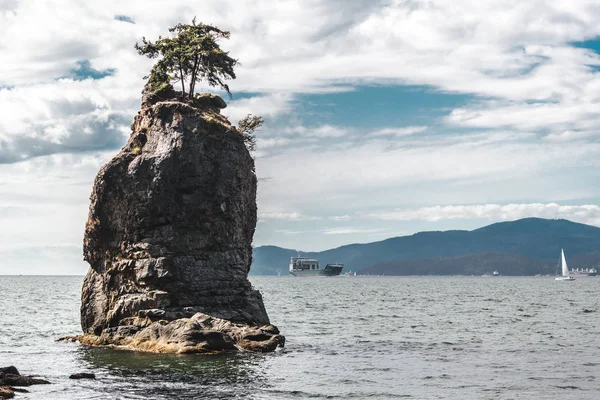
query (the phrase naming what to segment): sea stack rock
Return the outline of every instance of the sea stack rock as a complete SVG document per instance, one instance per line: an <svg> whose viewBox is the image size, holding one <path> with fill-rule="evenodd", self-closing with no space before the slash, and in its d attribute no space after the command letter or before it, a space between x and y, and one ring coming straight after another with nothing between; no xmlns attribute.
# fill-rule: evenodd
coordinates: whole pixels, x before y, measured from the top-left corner
<svg viewBox="0 0 600 400"><path fill-rule="evenodd" d="M208 94L198 95L192 100L183 100L180 93L169 87L158 93L143 92L142 108L133 121L131 137L119 153L99 171L94 183L84 241L84 257L91 267L83 283L81 318L84 335L77 338L80 342L93 345L109 345L143 351L189 353L244 349L259 351L271 351L284 344L284 338L270 322L260 294L247 279L252 257L251 245L257 219L255 164L245 145L243 136L219 111L227 105L219 96Z"/></svg>

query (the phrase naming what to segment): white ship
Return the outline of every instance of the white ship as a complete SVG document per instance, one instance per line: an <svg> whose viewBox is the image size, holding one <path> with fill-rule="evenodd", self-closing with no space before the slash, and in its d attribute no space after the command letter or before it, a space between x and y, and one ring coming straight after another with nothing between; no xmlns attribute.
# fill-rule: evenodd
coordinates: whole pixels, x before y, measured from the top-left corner
<svg viewBox="0 0 600 400"><path fill-rule="evenodd" d="M298 277L321 276L339 276L343 268L343 264L327 264L324 268L320 268L319 261L316 259L301 257L291 257L289 267L289 271L291 275Z"/></svg>

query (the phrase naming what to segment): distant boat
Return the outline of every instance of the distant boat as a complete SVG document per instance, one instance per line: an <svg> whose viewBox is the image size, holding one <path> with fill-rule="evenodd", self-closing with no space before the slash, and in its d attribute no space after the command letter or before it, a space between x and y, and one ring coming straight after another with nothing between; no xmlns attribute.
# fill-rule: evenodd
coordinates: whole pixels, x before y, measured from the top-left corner
<svg viewBox="0 0 600 400"><path fill-rule="evenodd" d="M569 271L569 275L571 276L580 277L597 276L598 274L597 269L593 267L589 268L583 268L579 269L579 268L576 269L574 268Z"/></svg>
<svg viewBox="0 0 600 400"><path fill-rule="evenodd" d="M494 270L492 276L499 276L499 272L496 270Z"/></svg>
<svg viewBox="0 0 600 400"><path fill-rule="evenodd" d="M343 264L327 264L324 268L320 268L318 260L310 258L300 257L291 257L289 268L289 273L292 275L297 277L336 276L340 275L343 268Z"/></svg>
<svg viewBox="0 0 600 400"><path fill-rule="evenodd" d="M560 281L573 281L576 279L575 278L569 275L569 271L567 263L565 257L563 249L561 249L561 259L560 261L561 265L562 275L555 278L555 280Z"/></svg>

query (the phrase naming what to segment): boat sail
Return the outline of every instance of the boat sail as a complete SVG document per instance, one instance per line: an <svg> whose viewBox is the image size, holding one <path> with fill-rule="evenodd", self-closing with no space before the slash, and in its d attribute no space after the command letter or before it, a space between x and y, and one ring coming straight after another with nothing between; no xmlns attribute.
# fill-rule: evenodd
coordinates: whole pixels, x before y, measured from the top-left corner
<svg viewBox="0 0 600 400"><path fill-rule="evenodd" d="M564 251L565 250L561 249L561 258L562 276L558 276L554 279L556 280L565 281L574 281L575 279L574 277L570 276L569 275L569 271L567 263L565 258Z"/></svg>

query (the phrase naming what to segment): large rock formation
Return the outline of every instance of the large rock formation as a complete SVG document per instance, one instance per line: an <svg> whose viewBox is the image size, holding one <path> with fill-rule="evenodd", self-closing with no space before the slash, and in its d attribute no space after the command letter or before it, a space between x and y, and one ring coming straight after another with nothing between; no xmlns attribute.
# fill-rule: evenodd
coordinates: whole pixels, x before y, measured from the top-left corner
<svg viewBox="0 0 600 400"><path fill-rule="evenodd" d="M91 267L83 283L81 319L84 336L78 338L82 343L120 346L149 351L189 352L244 348L268 352L283 344L284 339L270 323L260 293L253 289L247 278L252 258L251 244L256 224L256 179L253 160L246 148L243 137L218 110L227 106L218 95L197 95L194 100L181 100L171 87L156 95L144 92L141 110L134 120L129 141L115 157L99 171L94 184L84 242L84 257Z"/></svg>

